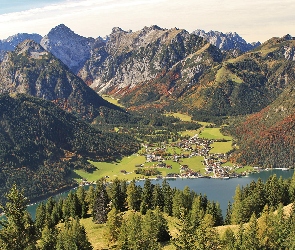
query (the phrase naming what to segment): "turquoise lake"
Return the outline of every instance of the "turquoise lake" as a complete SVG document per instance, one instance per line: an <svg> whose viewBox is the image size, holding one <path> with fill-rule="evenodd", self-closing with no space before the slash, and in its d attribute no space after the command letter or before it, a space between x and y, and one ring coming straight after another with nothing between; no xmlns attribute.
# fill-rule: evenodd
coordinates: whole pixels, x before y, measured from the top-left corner
<svg viewBox="0 0 295 250"><path fill-rule="evenodd" d="M248 185L252 180L257 181L259 177L265 182L271 175L276 174L278 178L281 176L286 179L287 178L291 178L295 170L284 171L275 169L267 171L262 171L259 173L255 173L251 174L247 177L227 179L210 179L206 178L190 179L180 179L168 180L169 184L173 189L175 187L182 190L187 186L192 190L193 190L197 193L206 194L209 200L214 200L215 202L219 202L224 216L226 212L228 201L232 202L236 187L239 185L242 187ZM32 214L33 218L35 217L35 213L38 203L37 203L28 207L28 211ZM56 196L57 198L62 197L66 197L69 191L60 194ZM152 180L153 185L157 183L161 184L163 182L160 180ZM138 183L139 185L143 185L144 181Z"/></svg>

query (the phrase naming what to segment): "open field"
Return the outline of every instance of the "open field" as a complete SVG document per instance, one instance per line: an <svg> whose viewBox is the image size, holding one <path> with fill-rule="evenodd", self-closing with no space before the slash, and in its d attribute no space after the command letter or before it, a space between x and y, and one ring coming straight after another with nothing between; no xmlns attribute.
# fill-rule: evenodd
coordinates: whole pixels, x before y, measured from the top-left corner
<svg viewBox="0 0 295 250"><path fill-rule="evenodd" d="M102 95L101 97L107 101L115 105L121 107L125 107L117 101L119 101L119 100L112 97L108 95Z"/></svg>
<svg viewBox="0 0 295 250"><path fill-rule="evenodd" d="M110 181L116 178L117 177L121 179L131 180L135 178L142 178L142 176L134 173L135 167L135 165L141 164L145 163L145 157L134 154L134 155L126 157L119 161L110 163L106 162L95 162L89 161L98 169L90 173L85 172L87 171L81 170L75 170L76 175L75 179L78 180L82 178L84 178L88 180L89 181L95 181L103 177L108 176ZM125 174L120 171L124 170L129 174Z"/></svg>
<svg viewBox="0 0 295 250"><path fill-rule="evenodd" d="M108 180L111 181L116 178L128 180L137 179L141 179L148 178L147 176L143 176L139 174L135 174L134 171L136 169L135 165L144 164L145 168L151 167L152 168L156 168L156 165L160 162L153 162L145 163L145 156L131 155L133 156L125 157L120 161L112 163L102 162L95 162L89 161L98 169L90 173L83 170L75 170L72 177L78 182L81 181L82 178L88 181L96 181L102 177L109 176ZM171 160L166 160L165 163L172 166L172 169L162 168L157 168L161 173L162 176L166 176L169 173L180 173L180 164ZM126 170L127 174L122 173L121 170ZM157 176L148 176L152 178ZM194 166L198 166L197 162ZM186 163L181 162L185 165Z"/></svg>
<svg viewBox="0 0 295 250"><path fill-rule="evenodd" d="M204 166L202 162L203 160L204 162L204 157L202 156L195 156L197 157L187 158L182 159L180 163L183 165L188 165L190 169L196 172L200 171L202 175L203 173L204 175L205 171Z"/></svg>
<svg viewBox="0 0 295 250"><path fill-rule="evenodd" d="M199 135L200 138L211 139L219 139L232 140L232 137L230 136L225 136L221 134L220 129L221 128L204 128Z"/></svg>
<svg viewBox="0 0 295 250"><path fill-rule="evenodd" d="M192 137L199 133L199 130L185 130L187 131L182 131L181 134L183 136L187 136L187 135L191 137Z"/></svg>
<svg viewBox="0 0 295 250"><path fill-rule="evenodd" d="M183 121L191 121L191 116L185 114L177 113L167 113L164 115L169 116L173 116L177 118L178 118Z"/></svg>
<svg viewBox="0 0 295 250"><path fill-rule="evenodd" d="M228 141L226 142L214 142L211 146L213 147L210 151L209 153L226 153L232 149L232 141Z"/></svg>

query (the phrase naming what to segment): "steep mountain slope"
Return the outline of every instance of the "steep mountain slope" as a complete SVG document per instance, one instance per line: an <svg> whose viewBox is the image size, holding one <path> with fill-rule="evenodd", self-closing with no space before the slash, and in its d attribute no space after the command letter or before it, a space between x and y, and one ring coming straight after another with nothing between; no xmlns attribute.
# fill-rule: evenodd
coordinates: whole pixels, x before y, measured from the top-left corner
<svg viewBox="0 0 295 250"><path fill-rule="evenodd" d="M217 31L212 31L206 32L203 30L199 29L192 32L192 33L201 37L202 37L210 43L215 46L222 50L236 50L242 52L246 52L253 49L257 47L262 44L260 42L248 43L240 36L236 32L232 32L224 33Z"/></svg>
<svg viewBox="0 0 295 250"><path fill-rule="evenodd" d="M75 33L63 24L60 24L54 28L50 30L50 31L47 35L43 37L40 43L47 51L49 51L58 58L71 69L73 73L77 73L78 71L90 57L90 52L95 43L95 38L87 38L79 35Z"/></svg>
<svg viewBox="0 0 295 250"><path fill-rule="evenodd" d="M181 95L185 88L190 85L194 84L211 63L216 62L220 62L222 58L221 52L214 47L206 43L203 39L184 30L174 28L169 30L161 28L157 26L150 26L136 32L124 31L119 28L114 28L105 46L102 46L96 49L79 74L81 78L88 82L92 82L91 87L101 93L109 93L120 97L128 95L125 100L130 105L159 100L163 96L172 94L175 96ZM160 81L166 76L165 84L161 84L157 87L154 81ZM175 79L182 78L181 84L176 84ZM152 93L147 93L149 86L150 86ZM132 96L138 96L134 99L130 99ZM187 58L185 62L179 63Z"/></svg>
<svg viewBox="0 0 295 250"><path fill-rule="evenodd" d="M162 29L157 26L150 26L136 32L124 31L119 28L114 28L105 46L101 42L101 46L96 49L79 74L81 78L88 82L92 88L101 93L107 93L120 98L123 103L131 109L148 108L152 107L176 110L186 110L196 118L202 119L209 116L243 115L259 111L271 103L286 88L285 76L287 71L288 81L292 81L294 76L290 66L291 61L286 59L292 56L292 41L287 37L277 39L275 47L268 48L271 41L258 47L235 58L229 58L227 52L223 53L217 48L198 36L179 29ZM231 34L236 44L248 44L236 34Z"/></svg>
<svg viewBox="0 0 295 250"><path fill-rule="evenodd" d="M0 93L23 93L48 100L52 101L65 110L78 114L80 116L90 120L98 116L102 117L107 112L124 116L126 112L111 104L101 98L78 77L69 71L67 67L50 53L46 51L43 47L31 40L27 40L17 46L16 51L8 53L3 61L0 65Z"/></svg>
<svg viewBox="0 0 295 250"><path fill-rule="evenodd" d="M138 148L137 142L132 138L123 134L111 133L103 133L93 128L87 123L82 121L75 116L62 110L52 103L38 98L35 98L20 94L0 95L0 160L1 164L0 169L0 192L4 193L15 183L24 188L29 198L35 198L49 193L73 184L68 178L70 169L74 167L87 167L84 159L103 160L112 160L123 155L135 152Z"/></svg>
<svg viewBox="0 0 295 250"><path fill-rule="evenodd" d="M279 93L276 99L268 106L259 112L249 116L245 119L237 123L228 130L232 134L239 140L239 149L234 156L236 160L245 164L249 164L267 167L294 167L295 161L294 157L295 149L295 104L294 100L295 94L295 61L294 63L295 40L288 35L283 38L274 38L268 41L258 50L253 53L259 53L267 62L269 78L269 82L271 81L275 90Z"/></svg>
<svg viewBox="0 0 295 250"><path fill-rule="evenodd" d="M289 84L293 84L295 79L293 55L295 41L288 36L281 38L273 38L255 49L244 54L236 58L226 60L217 66L212 67L211 71L200 79L198 85L192 87L179 101L182 105L181 107L191 111L195 116L206 115L222 116L247 114L260 111L275 100Z"/></svg>

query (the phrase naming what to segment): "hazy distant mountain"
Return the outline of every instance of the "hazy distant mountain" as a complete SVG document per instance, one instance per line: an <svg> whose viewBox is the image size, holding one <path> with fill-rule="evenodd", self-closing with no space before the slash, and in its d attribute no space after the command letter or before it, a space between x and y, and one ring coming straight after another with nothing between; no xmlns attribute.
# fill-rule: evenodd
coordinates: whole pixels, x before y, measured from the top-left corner
<svg viewBox="0 0 295 250"><path fill-rule="evenodd" d="M23 41L28 39L33 40L38 43L40 43L42 36L38 34L30 34L24 33L20 33L9 37L6 39L0 40L0 61L2 61L7 51L11 51L15 50L16 46Z"/></svg>
<svg viewBox="0 0 295 250"><path fill-rule="evenodd" d="M248 43L240 36L235 32L222 33L222 32L217 31L213 31L205 32L204 30L198 29L192 32L192 33L202 37L215 46L222 50L238 50L242 52L245 52L251 50L255 48L261 44L260 42Z"/></svg>
<svg viewBox="0 0 295 250"><path fill-rule="evenodd" d="M90 57L90 52L95 43L95 38L86 38L75 33L65 25L61 24L50 30L48 34L43 37L40 43L45 49L49 51L58 58L65 64L75 73L79 70Z"/></svg>

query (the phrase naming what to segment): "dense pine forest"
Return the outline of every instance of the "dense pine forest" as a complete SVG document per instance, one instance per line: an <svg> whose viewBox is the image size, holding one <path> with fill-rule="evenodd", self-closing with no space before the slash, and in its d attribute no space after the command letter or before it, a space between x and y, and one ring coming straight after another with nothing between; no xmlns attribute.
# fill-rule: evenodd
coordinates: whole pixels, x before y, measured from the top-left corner
<svg viewBox="0 0 295 250"><path fill-rule="evenodd" d="M72 249L87 250L93 248L87 236L87 232L79 220L84 218L91 217L94 224L102 224L105 228L105 237L109 242L110 249L161 249L169 244L174 249L246 249L294 249L295 217L293 206L289 206L288 210L283 206L295 201L295 175L290 179L283 180L273 175L265 183L260 180L251 183L245 187L237 187L233 204L229 204L225 218L223 218L219 204L209 200L205 195L198 194L187 187L183 190L173 189L165 179L161 184L152 185L149 179L145 181L143 186L137 185L134 180L129 183L123 180L116 179L111 183L107 183L105 179L101 179L87 190L81 185L76 192L70 192L65 199L57 199L49 198L46 203L40 203L37 209L35 221L26 210L27 200L23 193L15 184L7 195L7 201L3 208L7 219L1 221L0 244L2 250L47 249ZM171 221L173 221L173 233L171 229Z"/></svg>

